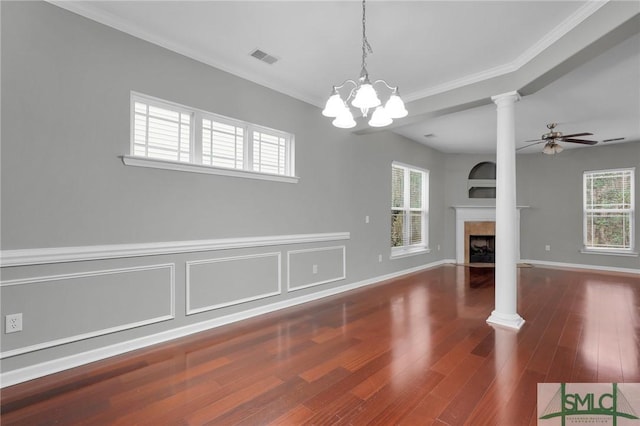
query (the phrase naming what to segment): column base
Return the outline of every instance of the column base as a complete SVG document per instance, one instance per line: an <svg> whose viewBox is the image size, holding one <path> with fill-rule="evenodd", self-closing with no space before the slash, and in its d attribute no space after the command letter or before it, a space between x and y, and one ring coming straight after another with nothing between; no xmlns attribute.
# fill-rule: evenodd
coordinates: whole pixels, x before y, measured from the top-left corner
<svg viewBox="0 0 640 426"><path fill-rule="evenodd" d="M491 324L518 330L522 327L525 322L525 320L517 314L505 314L497 312L494 310L486 321Z"/></svg>

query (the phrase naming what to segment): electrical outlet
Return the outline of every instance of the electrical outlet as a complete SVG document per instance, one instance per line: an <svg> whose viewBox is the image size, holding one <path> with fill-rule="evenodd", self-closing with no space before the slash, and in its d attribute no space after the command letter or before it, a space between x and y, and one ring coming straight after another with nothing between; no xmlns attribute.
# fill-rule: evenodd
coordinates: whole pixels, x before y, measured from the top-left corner
<svg viewBox="0 0 640 426"><path fill-rule="evenodd" d="M314 264L312 267L312 272L313 274L317 274L318 272L318 265Z"/></svg>
<svg viewBox="0 0 640 426"><path fill-rule="evenodd" d="M545 245L545 251L550 251L551 249L550 250L550 245Z"/></svg>
<svg viewBox="0 0 640 426"><path fill-rule="evenodd" d="M22 331L22 313L15 314L5 315L5 333L12 333Z"/></svg>
<svg viewBox="0 0 640 426"><path fill-rule="evenodd" d="M379 254L378 259L379 262L381 263L383 261L382 256L382 254Z"/></svg>
<svg viewBox="0 0 640 426"><path fill-rule="evenodd" d="M440 251L441 249L441 247L438 243L437 247L437 251Z"/></svg>
<svg viewBox="0 0 640 426"><path fill-rule="evenodd" d="M365 217L365 222L367 225L370 221L370 219L368 215L366 216Z"/></svg>

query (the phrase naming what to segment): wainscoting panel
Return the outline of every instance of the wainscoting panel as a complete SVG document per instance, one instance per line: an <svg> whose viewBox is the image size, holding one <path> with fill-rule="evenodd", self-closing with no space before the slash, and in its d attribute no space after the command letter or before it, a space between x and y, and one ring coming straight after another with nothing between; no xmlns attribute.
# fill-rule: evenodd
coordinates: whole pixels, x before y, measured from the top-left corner
<svg viewBox="0 0 640 426"><path fill-rule="evenodd" d="M145 325L174 318L175 295L174 282L174 264L164 264L18 279L0 282L1 307L3 315L18 313L23 314L23 330L17 333L3 334L0 357L3 358Z"/></svg>
<svg viewBox="0 0 640 426"><path fill-rule="evenodd" d="M337 246L335 247L326 247L288 251L287 255L288 259L288 290L292 291L346 279L346 246Z"/></svg>
<svg viewBox="0 0 640 426"><path fill-rule="evenodd" d="M186 262L186 314L190 315L281 294L281 254L277 252L193 261Z"/></svg>

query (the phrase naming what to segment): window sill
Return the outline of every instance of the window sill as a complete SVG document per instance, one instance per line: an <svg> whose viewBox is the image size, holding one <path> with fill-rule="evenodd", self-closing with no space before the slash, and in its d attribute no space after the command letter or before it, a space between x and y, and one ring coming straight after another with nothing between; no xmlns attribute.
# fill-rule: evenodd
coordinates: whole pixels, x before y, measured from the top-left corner
<svg viewBox="0 0 640 426"><path fill-rule="evenodd" d="M390 259L395 259L424 254L428 254L432 250L427 247L411 247L413 248L392 249Z"/></svg>
<svg viewBox="0 0 640 426"><path fill-rule="evenodd" d="M614 250L592 249L583 248L579 251L583 254L607 255L616 256L638 257L640 253L636 252L627 250L621 251L623 250Z"/></svg>
<svg viewBox="0 0 640 426"><path fill-rule="evenodd" d="M270 174L236 169L228 169L204 165L163 160L124 155L121 159L125 165L152 168L207 174L219 175L235 177L273 181L289 183L297 183L300 177Z"/></svg>

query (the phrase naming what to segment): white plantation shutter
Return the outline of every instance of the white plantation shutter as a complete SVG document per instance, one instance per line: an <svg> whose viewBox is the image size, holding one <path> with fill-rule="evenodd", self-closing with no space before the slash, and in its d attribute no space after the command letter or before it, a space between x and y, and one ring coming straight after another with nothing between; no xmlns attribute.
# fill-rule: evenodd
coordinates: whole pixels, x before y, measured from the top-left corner
<svg viewBox="0 0 640 426"><path fill-rule="evenodd" d="M270 134L263 131L253 130L253 170L259 172L275 174L286 174L286 166L287 160L286 156L287 138L276 134Z"/></svg>
<svg viewBox="0 0 640 426"><path fill-rule="evenodd" d="M191 162L191 113L163 108L146 103L136 101L134 104L133 155L172 161Z"/></svg>
<svg viewBox="0 0 640 426"><path fill-rule="evenodd" d="M244 169L244 135L245 133L243 128L232 124L227 124L207 119L202 119L202 164L220 167L240 169Z"/></svg>
<svg viewBox="0 0 640 426"><path fill-rule="evenodd" d="M290 182L296 182L294 158L294 135L243 121L132 92L131 97L131 147L130 156L122 156L125 164L211 174ZM187 163L188 165L174 163Z"/></svg>

